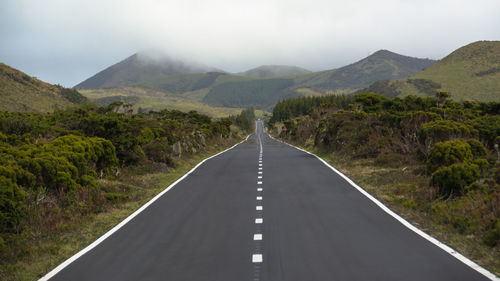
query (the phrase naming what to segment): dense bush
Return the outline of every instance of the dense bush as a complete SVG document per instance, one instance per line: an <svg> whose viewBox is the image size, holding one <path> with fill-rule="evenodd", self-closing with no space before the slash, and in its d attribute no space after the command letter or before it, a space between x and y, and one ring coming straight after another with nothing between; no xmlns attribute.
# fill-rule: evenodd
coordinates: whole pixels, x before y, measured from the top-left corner
<svg viewBox="0 0 500 281"><path fill-rule="evenodd" d="M473 156L470 144L462 140L455 140L453 141L449 141L437 143L431 150L428 156L426 164L427 170L429 173L433 173L437 169L442 166L448 166L460 162L472 160Z"/></svg>
<svg viewBox="0 0 500 281"><path fill-rule="evenodd" d="M443 224L448 224L460 233L473 234L490 247L498 247L500 236L499 210L500 200L500 103L471 101L457 102L450 100L448 92L440 92L434 97L421 97L411 96L389 99L372 94L363 94L351 96L350 106L344 107L335 103L311 106L305 106L306 98L287 100L278 103L273 112L272 120L281 122L274 125L276 132L285 140L308 146L312 145L325 153L334 153L335 157L349 161L357 157L368 158L359 162L368 165L374 164L399 176L406 172L408 167L413 167L416 176L423 183L407 193L402 205L422 213L423 216ZM393 192L398 193L393 202L398 202L401 190L395 189L384 194L393 199ZM427 81L413 81L415 86L433 88ZM414 175L406 174L410 179ZM407 185L416 185L412 182Z"/></svg>
<svg viewBox="0 0 500 281"><path fill-rule="evenodd" d="M475 136L477 132L473 127L457 122L450 120L436 120L423 124L420 130L419 134L422 142L428 144L426 145L431 145L437 142L440 142L458 138L464 138L468 137Z"/></svg>
<svg viewBox="0 0 500 281"><path fill-rule="evenodd" d="M120 101L116 101L105 107L87 106L58 111L49 114L0 112L0 259L15 259L14 249L22 251L23 238L55 232L58 228L67 227L73 223L80 223L79 218L100 211L107 201L114 203L129 199L127 194L113 191L108 192L101 190L98 182L98 178L117 177L122 169L133 169L132 165L140 163L162 168L173 165L172 152L174 143L183 150L193 154L198 149L203 150L209 140L214 137L218 139L230 137L232 120L228 118L215 120L194 111L186 112L164 110L159 112L133 114L130 106ZM71 90L65 92L67 98L76 102L81 101Z"/></svg>
<svg viewBox="0 0 500 281"><path fill-rule="evenodd" d="M448 197L454 195L459 195L463 194L464 188L468 185L479 179L480 175L480 171L478 165L468 162L464 163L456 163L449 166L444 166L439 168L434 172L432 173L431 182L434 185L438 186L438 194L444 197Z"/></svg>

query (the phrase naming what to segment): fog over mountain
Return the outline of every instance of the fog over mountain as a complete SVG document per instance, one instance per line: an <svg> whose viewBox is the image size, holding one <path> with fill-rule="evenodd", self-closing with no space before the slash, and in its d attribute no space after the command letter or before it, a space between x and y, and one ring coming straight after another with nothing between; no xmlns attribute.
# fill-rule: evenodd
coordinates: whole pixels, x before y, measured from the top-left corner
<svg viewBox="0 0 500 281"><path fill-rule="evenodd" d="M183 61L194 61L233 73L237 73L263 65L291 65L314 71L337 68L359 60L381 49L387 49L397 53L420 58L440 59L460 46L479 40L498 40L500 25L500 0L424 0L420 1L394 0L371 1L367 0L344 1L338 0L257 0L253 1L227 0L202 1L196 0L177 1L135 0L77 0L73 1L51 0L41 1L19 0L5 0L0 2L0 61L46 81L67 86L73 86L103 69L135 53L151 49L160 50L171 57Z"/></svg>

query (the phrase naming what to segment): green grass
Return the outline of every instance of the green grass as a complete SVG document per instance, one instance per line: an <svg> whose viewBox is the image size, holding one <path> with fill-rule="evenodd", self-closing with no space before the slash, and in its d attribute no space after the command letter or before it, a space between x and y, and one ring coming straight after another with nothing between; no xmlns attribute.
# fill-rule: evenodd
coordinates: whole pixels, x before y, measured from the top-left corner
<svg viewBox="0 0 500 281"><path fill-rule="evenodd" d="M207 89L190 92L183 94L177 94L165 92L153 88L137 87L129 87L124 86L120 87L80 90L82 94L92 100L115 96L120 96L137 97L138 101L134 105L134 110L141 108L145 110L153 110L158 111L164 109L185 111L186 112L193 110L197 111L215 118L219 118L226 117L230 115L236 115L241 112L242 108L231 108L212 106L201 103L198 100L203 98L206 94ZM261 115L265 112L256 112L257 115Z"/></svg>
<svg viewBox="0 0 500 281"><path fill-rule="evenodd" d="M135 168L124 170L119 179L115 180L100 180L99 184L103 190L121 192L125 191L128 198L125 202L113 204L104 212L88 217L79 224L63 229L58 232L31 242L29 253L22 261L15 265L19 269L5 277L0 271L0 280L37 280L61 263L94 241L131 214L191 169L202 160L216 153L225 149L234 143L226 143L213 147L206 152L192 155L188 158L177 160L175 168L169 168L169 172L150 172Z"/></svg>
<svg viewBox="0 0 500 281"><path fill-rule="evenodd" d="M441 85L441 89L447 91L451 94L451 98L458 101L467 100L490 101L498 101L500 97L500 63L500 41L481 41L467 45L456 50L440 61L421 72L410 77L409 79L426 79ZM391 81L389 85L397 90L401 98L408 95L426 96L434 95L417 88L405 79Z"/></svg>
<svg viewBox="0 0 500 281"><path fill-rule="evenodd" d="M64 108L75 104L70 101L71 97L65 97L62 95L64 88L44 82L29 76L22 72L8 66L0 62L0 110L4 111L19 112L51 112L59 108ZM78 93L68 90L70 93L81 97Z"/></svg>

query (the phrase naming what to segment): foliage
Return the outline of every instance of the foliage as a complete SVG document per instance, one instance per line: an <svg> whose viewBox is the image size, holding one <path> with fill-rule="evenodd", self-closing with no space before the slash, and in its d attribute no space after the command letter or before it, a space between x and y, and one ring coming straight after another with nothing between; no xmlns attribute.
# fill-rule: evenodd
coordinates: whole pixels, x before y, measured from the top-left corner
<svg viewBox="0 0 500 281"><path fill-rule="evenodd" d="M491 247L498 247L500 234L498 229L500 194L500 150L498 146L500 142L500 103L471 101L458 102L447 99L449 93L439 92L437 97L420 97L408 95L403 98L388 99L375 94L364 93L348 97L353 100L345 107L329 104L310 106L302 110L292 111L295 107L315 98L283 100L275 106L271 120L275 130L282 139L317 150L349 162L356 161L369 166L369 171L377 170L396 169L395 174L403 180L415 176L405 172L408 167L415 167L414 172L423 181L397 206L423 212L425 217L447 225L461 233L471 234L481 237L480 241ZM391 199L400 197L387 194ZM372 162L376 167L370 166Z"/></svg>
<svg viewBox="0 0 500 281"><path fill-rule="evenodd" d="M325 107L330 106L334 106L340 109L348 109L350 104L354 103L354 98L350 96L338 95L327 95L329 96L315 97L304 97L293 99L288 99L280 101L276 104L273 110L273 114L270 121L271 123L278 122L295 117L307 114L313 109L320 106Z"/></svg>
<svg viewBox="0 0 500 281"><path fill-rule="evenodd" d="M133 114L129 105L117 100L105 107L85 106L56 111L48 114L0 112L0 205L0 259L14 261L23 249L24 239L51 233L79 222L81 217L101 211L108 202L115 204L129 198L127 194L112 190L108 192L101 190L98 180L117 177L121 171L135 167L159 167L163 169L173 166L173 145L177 144L184 153L191 154L204 150L211 140L222 141L233 136L230 127L234 121L228 118L216 120L195 111L185 112L173 110ZM253 109L249 109L241 113L254 119Z"/></svg>
<svg viewBox="0 0 500 281"><path fill-rule="evenodd" d="M464 141L460 140L450 141L442 142L438 143L431 149L426 162L427 170L429 173L433 173L437 169L442 166L447 166L464 161L468 161L472 160L473 156L470 144Z"/></svg>
<svg viewBox="0 0 500 281"><path fill-rule="evenodd" d="M465 138L477 135L477 130L472 127L462 123L451 120L436 120L423 124L419 132L420 137L422 142L429 144L431 144L457 138Z"/></svg>
<svg viewBox="0 0 500 281"><path fill-rule="evenodd" d="M254 106L257 108L263 108L276 102L280 96L280 92L293 85L293 79L273 78L274 79L251 80L247 81L222 83L213 87L204 98L203 101L212 105L220 105L226 107L237 107Z"/></svg>
<svg viewBox="0 0 500 281"><path fill-rule="evenodd" d="M446 197L454 195L461 195L465 187L466 186L476 181L480 176L480 171L478 165L468 162L466 163L456 163L449 166L442 166L432 173L431 183L438 186L438 191L439 195Z"/></svg>
<svg viewBox="0 0 500 281"><path fill-rule="evenodd" d="M245 109L238 115L236 116L230 116L229 119L232 120L235 125L239 126L239 127L247 132L252 132L255 128L254 124L255 116L254 108L253 107L249 107Z"/></svg>

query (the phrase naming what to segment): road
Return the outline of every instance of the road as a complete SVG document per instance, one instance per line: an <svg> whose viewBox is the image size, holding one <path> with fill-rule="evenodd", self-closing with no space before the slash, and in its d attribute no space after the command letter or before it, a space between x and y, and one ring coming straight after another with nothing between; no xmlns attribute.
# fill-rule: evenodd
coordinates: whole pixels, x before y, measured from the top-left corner
<svg viewBox="0 0 500 281"><path fill-rule="evenodd" d="M205 162L161 197L102 242L55 274L50 280L124 280L255 281L370 280L468 280L488 280L487 278L401 224L325 165L313 156L272 139L262 132L262 124L258 123L257 133L235 147Z"/></svg>

